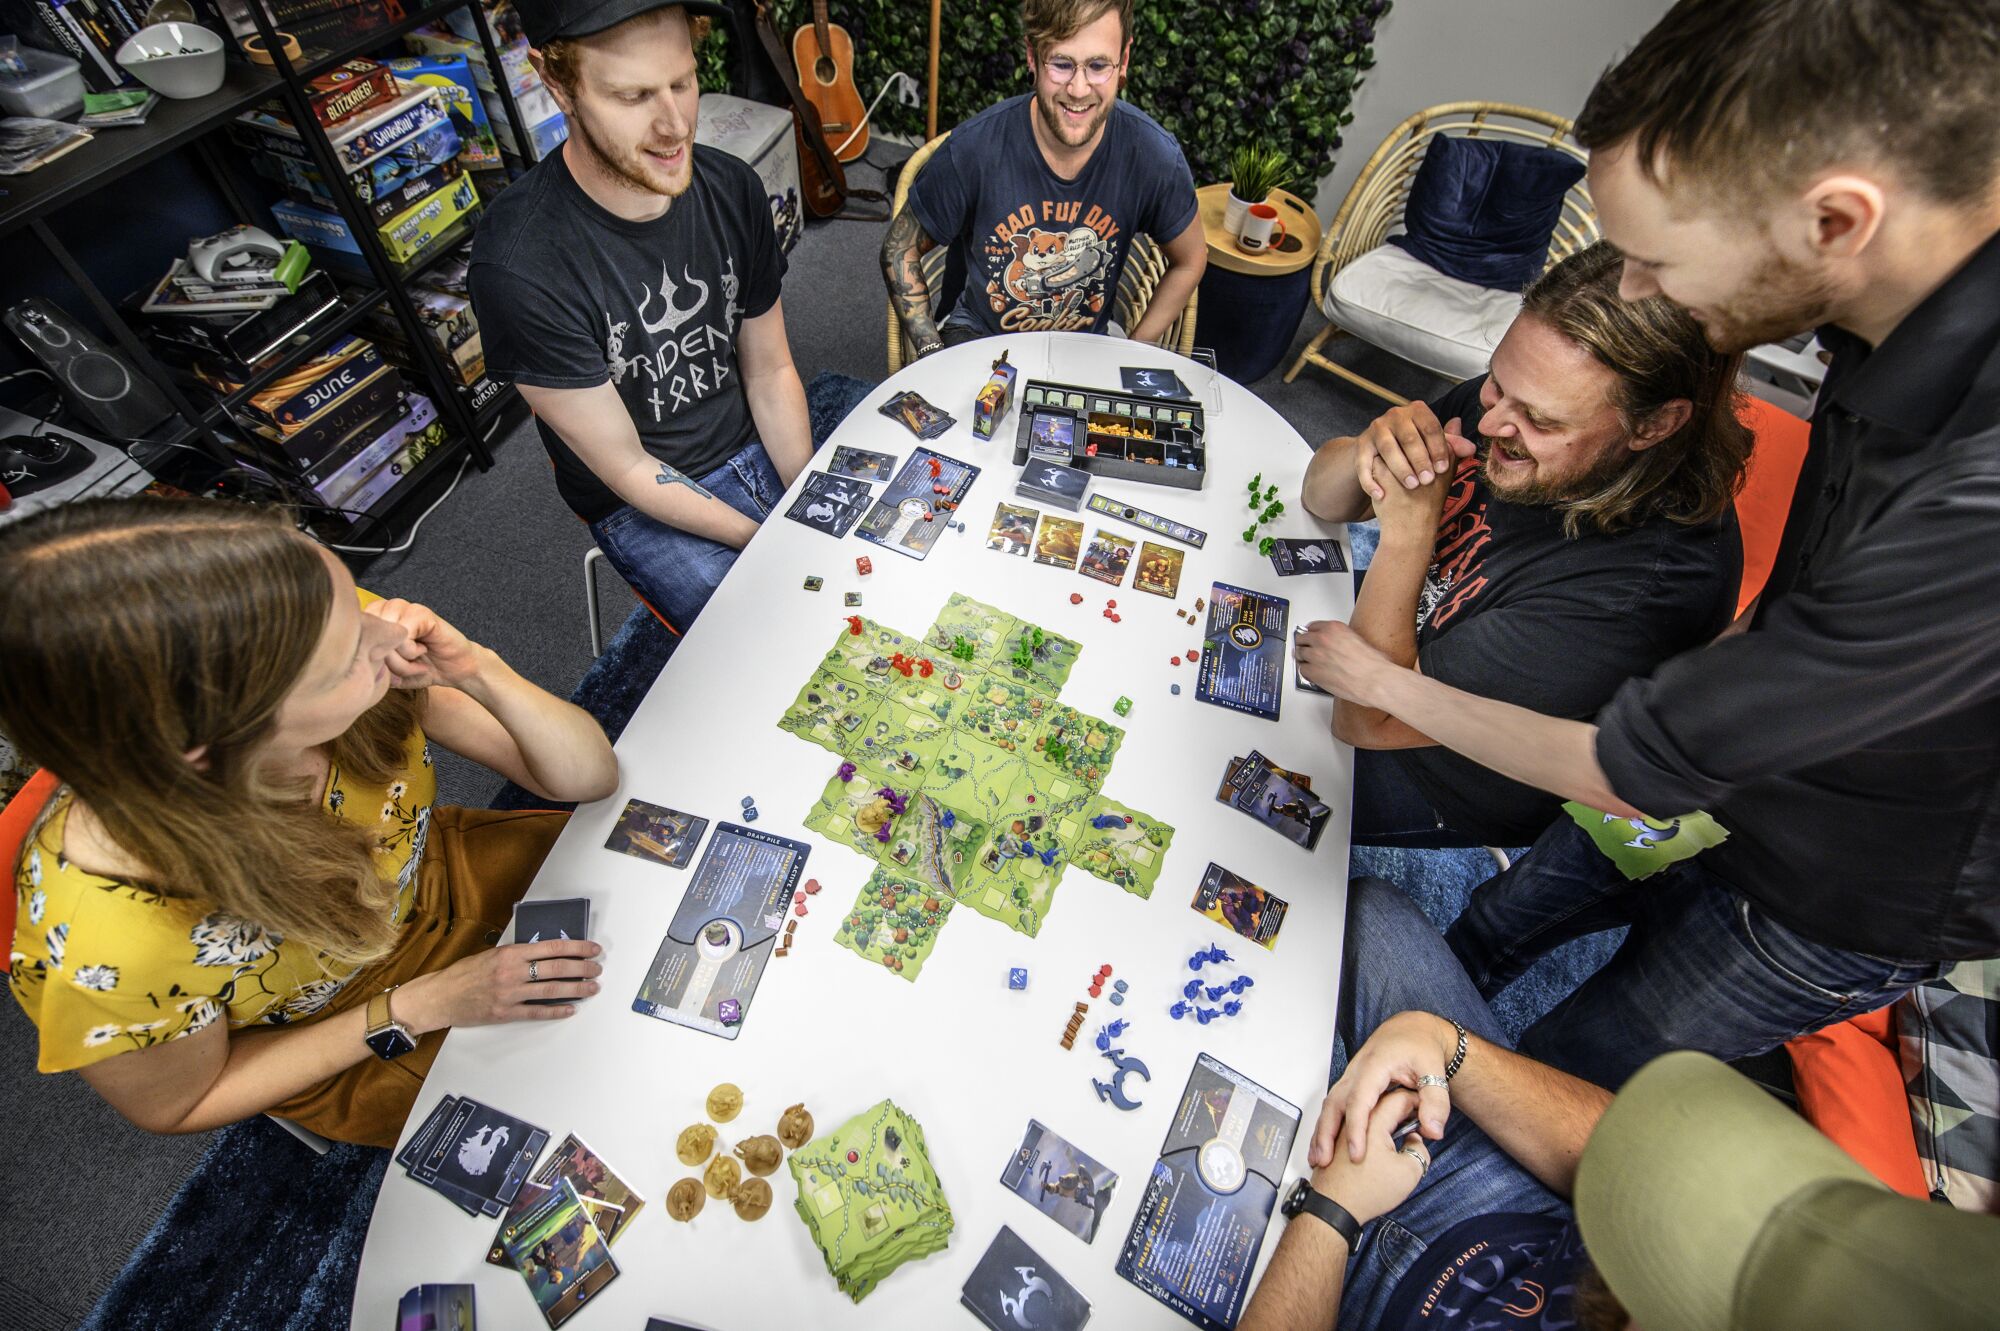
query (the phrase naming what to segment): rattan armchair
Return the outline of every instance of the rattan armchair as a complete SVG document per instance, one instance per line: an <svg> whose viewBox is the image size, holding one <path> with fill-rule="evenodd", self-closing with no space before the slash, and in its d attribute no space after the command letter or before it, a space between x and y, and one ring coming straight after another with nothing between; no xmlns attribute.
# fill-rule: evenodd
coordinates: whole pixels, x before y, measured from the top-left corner
<svg viewBox="0 0 2000 1331"><path fill-rule="evenodd" d="M1151 238L1140 233L1131 239L1113 304L1113 319L1128 330L1138 325L1167 267L1165 254ZM915 352L892 300L887 303L886 353L888 369L892 375L915 358ZM923 145L907 160L899 177L891 211L892 218L904 209L913 180L941 144L949 137L949 131ZM940 244L922 256L921 265L926 285L934 298L955 299L957 292L942 292L949 258L948 245ZM1172 327L1164 345L1186 356L1194 346L1198 293L1192 293L1180 317Z"/></svg>
<svg viewBox="0 0 2000 1331"><path fill-rule="evenodd" d="M1553 149L1584 160L1584 153L1571 136L1572 121L1536 109L1503 103L1467 101L1436 105L1412 115L1393 130L1365 165L1326 232L1310 278L1313 302L1329 320L1288 369L1284 379L1289 383L1309 362L1398 405L1408 400L1332 360L1321 351L1330 339L1355 335L1337 324L1329 310L1328 291L1344 268L1381 247L1391 230L1401 222L1411 186L1430 139L1441 134L1509 140ZM1547 263L1552 265L1595 242L1602 235L1586 185L1581 180L1569 190L1551 240ZM1444 367L1415 361L1430 371L1445 372Z"/></svg>

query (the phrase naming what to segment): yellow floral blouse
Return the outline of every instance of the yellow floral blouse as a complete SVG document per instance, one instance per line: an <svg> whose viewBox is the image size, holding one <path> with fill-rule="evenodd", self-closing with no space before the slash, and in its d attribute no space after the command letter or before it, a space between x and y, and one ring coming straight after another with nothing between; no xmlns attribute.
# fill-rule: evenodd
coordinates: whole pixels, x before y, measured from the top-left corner
<svg viewBox="0 0 2000 1331"><path fill-rule="evenodd" d="M12 953L10 991L40 1032L39 1069L45 1073L73 1070L119 1053L187 1036L222 1018L232 1027L293 1024L320 1012L354 975L352 969L332 969L319 954L247 920L77 868L62 856L71 794L66 788L57 794L27 838L15 873L18 913ZM437 787L430 748L420 728L407 741L404 768L385 787L363 784L336 768L329 774L324 808L337 817L375 822L379 830L376 858L384 877L398 884L391 920L399 923L409 915Z"/></svg>

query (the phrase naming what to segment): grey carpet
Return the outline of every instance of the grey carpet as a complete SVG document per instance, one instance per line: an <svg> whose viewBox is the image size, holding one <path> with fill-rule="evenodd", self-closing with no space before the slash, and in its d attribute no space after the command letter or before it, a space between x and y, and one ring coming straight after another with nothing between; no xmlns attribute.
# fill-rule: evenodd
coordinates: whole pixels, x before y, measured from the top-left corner
<svg viewBox="0 0 2000 1331"><path fill-rule="evenodd" d="M51 1331L79 1324L200 1156L207 1137L160 1139L129 1127L74 1076L43 1077L34 1072L34 1031L10 1002L0 1005L0 1120L9 1124L0 1151L0 1195L14 1200L0 1226L0 1326L21 1331ZM360 580L383 595L421 599L551 692L567 696L591 661L581 579L588 532L555 498L547 461L530 423L522 422L494 439L498 465L487 473L468 470L455 491L424 524L410 552L375 559ZM810 226L791 259L783 299L794 357L806 379L828 369L873 381L883 378L883 292L877 261L881 227L836 221ZM1378 413L1376 401L1316 370L1285 386L1279 371L1252 386L1311 443L1355 430ZM1429 393L1443 385L1351 341L1336 348L1337 356L1405 393ZM440 799L484 807L500 790L499 778L448 757L440 762ZM600 566L605 636L614 633L635 603L616 576ZM1309 311L1295 341L1301 343L1320 326ZM1223 438L1223 447L1255 448L1262 441Z"/></svg>

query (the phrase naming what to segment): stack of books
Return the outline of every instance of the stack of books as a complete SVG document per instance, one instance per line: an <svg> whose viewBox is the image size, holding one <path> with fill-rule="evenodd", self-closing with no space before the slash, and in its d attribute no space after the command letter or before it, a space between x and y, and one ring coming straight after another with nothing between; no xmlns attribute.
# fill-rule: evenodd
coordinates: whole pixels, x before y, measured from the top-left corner
<svg viewBox="0 0 2000 1331"><path fill-rule="evenodd" d="M290 293L285 285L266 274L239 281L220 278L206 282L196 274L185 258L177 258L141 306L142 312L154 316L185 316L250 313L267 309Z"/></svg>

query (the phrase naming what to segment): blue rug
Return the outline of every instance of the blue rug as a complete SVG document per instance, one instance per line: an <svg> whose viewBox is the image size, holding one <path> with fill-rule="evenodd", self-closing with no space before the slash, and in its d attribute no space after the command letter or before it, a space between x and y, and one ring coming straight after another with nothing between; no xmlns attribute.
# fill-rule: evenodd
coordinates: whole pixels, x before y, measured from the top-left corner
<svg viewBox="0 0 2000 1331"><path fill-rule="evenodd" d="M360 1253L389 1152L340 1144L318 1157L276 1126L261 1118L224 1128L86 1322L83 1331L318 1331L347 1325ZM616 739L673 650L675 640L643 606L632 614L571 695ZM1453 918L1473 888L1495 870L1484 851L1413 851L1361 848L1353 855L1353 872L1381 876L1405 888L1440 929ZM1494 1006L1503 1026L1514 1036L1601 964L1616 945L1617 934L1575 942L1536 963ZM822 374L807 388L816 447L873 386L842 376ZM549 802L510 785L493 807L546 807ZM1353 528L1357 563L1364 565L1374 549L1372 523Z"/></svg>

